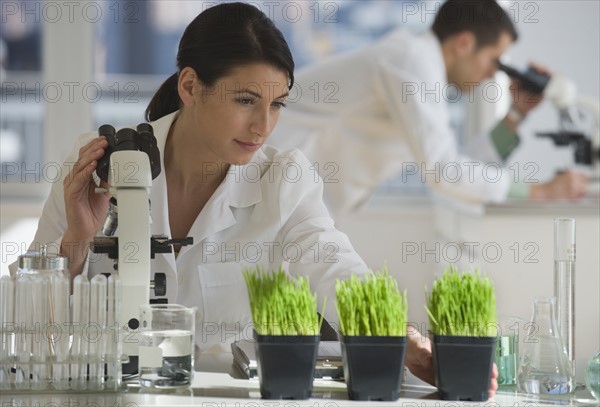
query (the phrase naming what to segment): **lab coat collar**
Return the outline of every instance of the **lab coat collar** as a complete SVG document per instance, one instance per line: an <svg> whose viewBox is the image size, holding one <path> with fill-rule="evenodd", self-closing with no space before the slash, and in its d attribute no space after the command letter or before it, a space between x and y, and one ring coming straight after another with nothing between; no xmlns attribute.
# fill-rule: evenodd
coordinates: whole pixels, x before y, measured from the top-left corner
<svg viewBox="0 0 600 407"><path fill-rule="evenodd" d="M262 200L261 179L268 167L268 157L261 148L255 154L249 163L245 165L231 166L224 180L207 203L190 229L189 235L194 237L194 246L205 238L234 225L237 221L231 208L244 208L254 205ZM163 184L161 188L155 188L166 194L162 198L165 205L161 214L163 227L169 227L168 216L168 207L166 193L166 180L164 172L164 149L171 125L177 116L178 110L151 123L154 128L154 132L161 155L161 175L153 182ZM181 258L190 248L183 247L179 257ZM155 196L152 200L160 198Z"/></svg>
<svg viewBox="0 0 600 407"><path fill-rule="evenodd" d="M268 158L262 149L259 149L248 164L231 166L225 178L224 182L227 187L229 205L238 208L244 208L256 204L262 200L261 181L263 175L267 169L267 162Z"/></svg>
<svg viewBox="0 0 600 407"><path fill-rule="evenodd" d="M153 180L150 194L152 223L151 226L151 231L153 235L166 235L170 238L183 238L186 236L172 236L169 220L167 188L164 163L164 151L167 137L171 126L178 112L174 112L159 119L151 123L160 153L161 161L161 172L157 178ZM173 252L162 256L158 256L153 262L164 261L168 265L162 269L168 271L168 275L176 276L176 260ZM177 283L172 281L167 284L169 298L177 298ZM158 269L163 268L159 265Z"/></svg>
<svg viewBox="0 0 600 407"><path fill-rule="evenodd" d="M228 196L224 197L226 202L229 206L240 208L248 207L261 201L262 197L260 181L268 166L267 164L268 158L263 149L259 149L248 164L242 165L231 166L223 182L226 186L225 190ZM157 143L162 156L164 157L164 149L171 125L180 111L176 111L163 117L152 123ZM161 162L161 170L164 175L164 158ZM220 192L220 187L216 192Z"/></svg>
<svg viewBox="0 0 600 407"><path fill-rule="evenodd" d="M447 70L445 62L441 43L436 34L430 29L423 34L424 39L426 40L435 52L436 53L431 53L432 58L435 54L435 57L438 60L432 59L431 63L434 66L440 66L443 70L444 74L444 78L448 79L447 78Z"/></svg>
<svg viewBox="0 0 600 407"><path fill-rule="evenodd" d="M179 110L164 116L159 119L155 121L150 123L152 125L157 142L158 147L161 155L161 175L165 176L164 175L165 170L164 165L164 154L166 142L171 126L173 123L179 112Z"/></svg>
<svg viewBox="0 0 600 407"><path fill-rule="evenodd" d="M190 229L190 236L194 236L194 246L209 237L236 224L237 219L232 208L244 208L254 205L262 200L261 185L260 181L266 164L267 158L263 151L259 149L249 164L237 166L231 166L224 180L206 204ZM180 257L188 250L181 250ZM260 173L256 174L260 168Z"/></svg>

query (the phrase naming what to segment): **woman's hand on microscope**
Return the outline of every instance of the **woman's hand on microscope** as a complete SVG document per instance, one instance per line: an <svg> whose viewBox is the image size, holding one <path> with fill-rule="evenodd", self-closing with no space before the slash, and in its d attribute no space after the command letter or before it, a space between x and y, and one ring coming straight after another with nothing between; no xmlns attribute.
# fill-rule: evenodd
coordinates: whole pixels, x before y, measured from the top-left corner
<svg viewBox="0 0 600 407"><path fill-rule="evenodd" d="M102 193L96 193L96 184L92 176L98 165L98 161L103 155L108 144L105 137L98 137L89 142L79 150L79 156L72 169L64 180L64 197L67 223L67 227L61 245L61 253L69 257L72 277L81 273L89 245L105 220L108 210L110 196L108 192ZM101 182L100 187L109 188L105 182Z"/></svg>

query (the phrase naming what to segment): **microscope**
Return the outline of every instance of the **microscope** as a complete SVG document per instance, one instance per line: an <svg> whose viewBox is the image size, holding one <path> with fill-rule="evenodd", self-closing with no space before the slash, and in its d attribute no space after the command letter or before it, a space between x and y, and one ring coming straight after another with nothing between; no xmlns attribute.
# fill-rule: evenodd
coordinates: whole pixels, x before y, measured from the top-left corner
<svg viewBox="0 0 600 407"><path fill-rule="evenodd" d="M517 79L524 90L536 94L543 94L545 98L551 101L558 110L559 116L559 131L537 133L538 137L550 138L556 146L572 148L574 156L574 164L579 169L591 173L591 182L597 184L600 180L600 104L591 98L578 95L575 84L569 79L558 74L550 76L530 68L524 71L520 71L512 67L500 63L498 68L512 78Z"/></svg>
<svg viewBox="0 0 600 407"><path fill-rule="evenodd" d="M149 195L152 182L161 172L160 154L151 124L141 123L136 129L124 128L117 131L110 125L102 125L98 131L99 135L107 138L108 144L103 157L99 160L96 173L99 178L108 183L111 196L108 214L102 229L104 237L95 237L92 249L93 253L103 253L115 261L114 269L118 273L122 288L122 307L118 312L121 331L119 337L124 355L129 358L129 362L123 365L123 373L128 374L137 372L138 347L136 336L139 325L139 306L151 303L167 303L166 292L166 274L156 272L152 281L150 261L158 253L170 253L174 244L186 245L194 243L192 238L170 239L163 235L151 236L150 226L151 220ZM153 290L155 299L150 299ZM98 193L107 191L99 188ZM118 228L118 236L114 236Z"/></svg>

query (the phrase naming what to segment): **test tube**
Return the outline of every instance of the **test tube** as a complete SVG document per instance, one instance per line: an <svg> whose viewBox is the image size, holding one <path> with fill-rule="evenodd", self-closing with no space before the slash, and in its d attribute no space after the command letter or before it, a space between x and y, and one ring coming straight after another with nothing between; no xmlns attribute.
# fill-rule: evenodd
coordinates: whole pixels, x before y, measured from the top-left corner
<svg viewBox="0 0 600 407"><path fill-rule="evenodd" d="M14 282L10 276L5 275L0 278L0 321L2 332L0 348L0 389L6 390L10 388L10 374L13 338L15 329L14 312Z"/></svg>
<svg viewBox="0 0 600 407"><path fill-rule="evenodd" d="M73 325L74 329L73 336L73 341L70 354L71 366L71 376L70 387L74 390L82 390L87 388L87 365L88 339L84 334L88 328L89 322L89 298L90 286L89 282L85 276L79 275L74 278L73 287Z"/></svg>
<svg viewBox="0 0 600 407"><path fill-rule="evenodd" d="M575 274L576 246L575 220L567 218L558 218L554 220L555 243L554 248L554 293L557 303L557 314L558 328L574 373L575 371Z"/></svg>
<svg viewBox="0 0 600 407"><path fill-rule="evenodd" d="M68 277L62 274L56 274L52 276L52 284L51 299L52 305L51 312L51 322L55 328L52 340L55 363L52 370L52 382L55 389L60 390L67 390L69 387L69 367L67 363L69 348L69 333L67 327L70 320L69 315L69 281Z"/></svg>
<svg viewBox="0 0 600 407"><path fill-rule="evenodd" d="M115 389L119 384L121 362L120 361L120 352L119 348L120 332L118 312L121 308L121 284L119 276L115 274L111 274L108 278L108 291L107 300L108 304L107 311L107 339L105 343L105 351L104 349L106 368L106 376L105 389Z"/></svg>
<svg viewBox="0 0 600 407"><path fill-rule="evenodd" d="M17 278L16 285L16 294L15 321L17 324L17 334L15 340L15 350L17 357L17 361L15 381L15 387L20 390L30 388L30 370L32 338L31 334L33 327L33 319L32 308L33 304L32 297L32 290L33 286L31 278L26 275L22 275Z"/></svg>
<svg viewBox="0 0 600 407"><path fill-rule="evenodd" d="M49 383L49 370L48 366L49 360L49 349L51 341L47 336L49 325L49 294L50 282L48 278L40 275L33 276L33 321L35 329L35 334L33 338L33 348L31 385L31 389L38 390L44 390Z"/></svg>
<svg viewBox="0 0 600 407"><path fill-rule="evenodd" d="M102 389L104 381L104 365L103 356L104 344L106 337L107 305L107 279L103 274L98 274L92 278L90 292L90 328L97 333L98 337L90 338L89 349L89 358L90 362L88 388L93 389Z"/></svg>

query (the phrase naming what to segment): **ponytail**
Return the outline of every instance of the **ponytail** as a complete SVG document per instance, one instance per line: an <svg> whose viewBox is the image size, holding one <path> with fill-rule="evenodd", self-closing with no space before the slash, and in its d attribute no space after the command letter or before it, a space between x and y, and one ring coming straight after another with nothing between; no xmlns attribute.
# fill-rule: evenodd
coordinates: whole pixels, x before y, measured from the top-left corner
<svg viewBox="0 0 600 407"><path fill-rule="evenodd" d="M179 97L177 88L178 84L178 74L176 73L168 78L160 87L153 97L145 111L145 117L148 122L157 120L164 116L174 112L180 108L180 104L181 102Z"/></svg>

